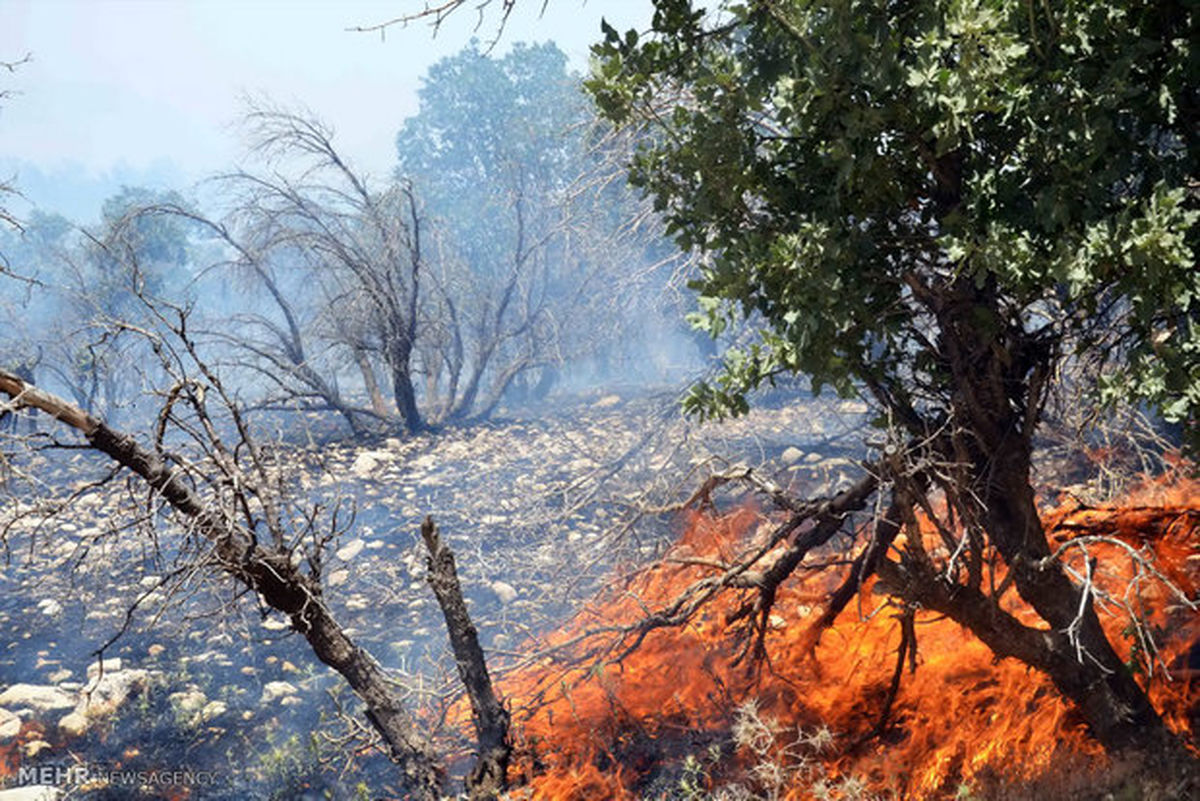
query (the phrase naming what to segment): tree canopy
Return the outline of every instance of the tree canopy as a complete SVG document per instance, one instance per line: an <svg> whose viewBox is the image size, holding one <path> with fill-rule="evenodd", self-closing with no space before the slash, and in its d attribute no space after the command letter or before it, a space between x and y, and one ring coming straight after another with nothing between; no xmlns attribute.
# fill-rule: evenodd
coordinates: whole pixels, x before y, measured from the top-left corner
<svg viewBox="0 0 1200 801"><path fill-rule="evenodd" d="M708 413L745 408L744 392L780 372L803 372L844 392L871 391L911 419L945 411L955 390L933 316L943 288L970 282L996 299L993 310L972 324L1020 332L1021 349L1003 357L1027 365L1015 377L1070 356L1095 360L1106 393L1142 397L1172 421L1187 422L1195 446L1194 412L1200 404L1200 274L1195 270L1198 62L1192 38L1194 10L1177 3L1066 4L1060 7L1014 2L755 2L726 5L714 19L684 0L659 0L650 38L608 30L591 90L604 113L616 120L651 115L661 131L633 162L633 181L655 196L681 244L713 251L711 267L698 283L702 327L718 332L737 312L764 323L759 344L730 356L718 386L699 385L691 407ZM669 93L680 100L667 109L656 108Z"/></svg>

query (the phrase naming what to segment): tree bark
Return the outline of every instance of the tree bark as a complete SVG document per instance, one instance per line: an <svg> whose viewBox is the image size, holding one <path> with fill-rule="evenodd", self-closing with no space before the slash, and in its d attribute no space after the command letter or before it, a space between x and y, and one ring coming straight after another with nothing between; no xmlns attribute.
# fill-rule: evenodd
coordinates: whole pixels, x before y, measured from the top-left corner
<svg viewBox="0 0 1200 801"><path fill-rule="evenodd" d="M397 345L392 348L391 369L394 400L406 432L410 434L419 432L425 427L416 398L416 394L411 375L411 345Z"/></svg>
<svg viewBox="0 0 1200 801"><path fill-rule="evenodd" d="M1057 687L1080 708L1094 735L1107 748L1116 750L1168 739L1164 723L1113 648L1090 601L1051 554L1031 485L1032 435L1039 415L1039 386L1029 377L1047 366L1049 358L1019 325L1006 320L985 286L968 279L954 282L940 298L936 309L941 329L940 346L953 378L952 421L956 426L952 453L943 454L947 461L964 465L977 508L963 510L965 519L977 516L1010 571L1018 593L1051 627L1042 637L1052 657L1040 661Z"/></svg>
<svg viewBox="0 0 1200 801"><path fill-rule="evenodd" d="M365 351L360 348L354 348L354 353L357 364L363 377L364 383L373 410L381 419L385 419L390 415L375 376L375 372Z"/></svg>
<svg viewBox="0 0 1200 801"><path fill-rule="evenodd" d="M468 799L478 801L495 798L507 788L507 768L512 748L508 740L509 714L496 697L476 631L463 598L452 552L442 541L431 517L426 517L421 529L422 537L428 551L429 581L444 615L459 674L471 704L479 751L477 759L466 780Z"/></svg>

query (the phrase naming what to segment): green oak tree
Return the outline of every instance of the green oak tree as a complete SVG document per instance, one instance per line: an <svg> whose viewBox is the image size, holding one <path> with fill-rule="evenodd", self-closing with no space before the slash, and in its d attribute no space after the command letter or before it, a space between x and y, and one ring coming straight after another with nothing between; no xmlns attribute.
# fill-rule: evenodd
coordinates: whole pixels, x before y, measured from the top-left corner
<svg viewBox="0 0 1200 801"><path fill-rule="evenodd" d="M723 375L694 387L687 407L702 415L743 412L749 391L781 374L806 373L815 383L869 398L901 436L880 462L874 479L890 504L857 568L857 579L876 571L894 595L962 622L1001 656L1014 656L1048 673L1060 691L1075 703L1099 741L1115 748L1159 742L1165 727L1099 622L1087 569L1073 549L1053 551L1039 520L1031 480L1034 441L1045 402L1064 364L1090 379L1103 395L1139 398L1182 427L1194 447L1200 393L1200 271L1196 270L1198 70L1194 5L1173 2L1051 3L980 0L846 1L750 0L708 11L687 0L657 0L650 33L607 31L588 87L610 120L649 128L631 167L632 181L651 195L681 245L711 254L695 288L700 298L695 323L715 334L742 317L761 328L755 344L727 355ZM913 537L900 553L886 550L902 527L940 491L949 507L945 552L924 552ZM1041 621L1031 627L1003 610L999 602L1010 586ZM986 559L995 552L1009 576L999 587L988 587Z"/></svg>
<svg viewBox="0 0 1200 801"><path fill-rule="evenodd" d="M648 270L662 237L646 237L630 223L640 210L623 182L604 180L618 170L613 156L624 142L603 136L576 75L568 72L566 56L553 44L515 44L504 57L490 57L474 44L432 66L420 91L420 112L407 120L397 136L398 174L410 179L430 221L430 258L417 347L427 412L435 421L489 416L499 403L545 396L562 368L603 351L634 326L636 272Z"/></svg>

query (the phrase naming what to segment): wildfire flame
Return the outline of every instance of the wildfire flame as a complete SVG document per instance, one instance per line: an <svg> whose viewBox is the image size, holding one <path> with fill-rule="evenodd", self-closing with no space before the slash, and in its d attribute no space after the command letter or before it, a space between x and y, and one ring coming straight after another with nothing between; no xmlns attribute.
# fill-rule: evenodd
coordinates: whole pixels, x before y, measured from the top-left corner
<svg viewBox="0 0 1200 801"><path fill-rule="evenodd" d="M764 517L746 507L718 518L691 512L669 557L598 599L543 643L561 647L557 656L509 674L498 685L514 710L513 733L522 798L563 799L653 797L665 766L713 746L700 779L710 784L747 777L761 784L774 782L777 797L847 796L848 781L867 791L905 797L952 796L960 784L990 774L1013 780L1035 779L1066 758L1102 764L1105 755L1046 677L1011 658L998 662L989 649L952 621L924 611L915 612L916 671L906 665L885 726L879 726L901 645L898 606L870 582L818 639L812 625L847 569L800 570L779 589L766 638L767 661L756 672L740 659L746 642L727 622L747 597L744 590L715 597L683 626L654 630L619 663L596 658L620 627L643 619L711 571L703 563L723 563L758 536ZM1088 550L1064 547L1063 562L1098 557L1097 588L1119 598L1135 585L1138 609L1163 636L1156 662L1142 652L1120 607L1096 602L1115 647L1140 673L1152 701L1174 732L1189 732L1199 695L1190 671L1163 669L1183 656L1200 633L1195 616L1174 591L1196 598L1200 552L1200 483L1176 476L1144 486L1118 504L1091 508L1065 497L1043 515L1053 546L1087 543ZM1002 604L1030 625L1034 619L1010 590ZM929 552L941 547L931 525L921 524ZM994 582L1004 579L999 560L994 560ZM1159 572L1147 576L1145 559ZM1140 571L1132 553L1144 558Z"/></svg>

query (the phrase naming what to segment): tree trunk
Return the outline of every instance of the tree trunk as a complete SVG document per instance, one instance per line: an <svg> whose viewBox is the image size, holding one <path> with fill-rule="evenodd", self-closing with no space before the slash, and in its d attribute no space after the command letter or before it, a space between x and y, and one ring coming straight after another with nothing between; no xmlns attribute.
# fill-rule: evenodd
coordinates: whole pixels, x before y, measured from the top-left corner
<svg viewBox="0 0 1200 801"><path fill-rule="evenodd" d="M425 427L416 399L416 394L411 375L411 348L406 346L395 346L392 350L391 369L394 400L406 432L412 434L420 431Z"/></svg>
<svg viewBox="0 0 1200 801"><path fill-rule="evenodd" d="M1165 727L1146 695L1112 647L1089 598L1069 579L1060 563L1052 559L1031 486L1031 440L1040 405L1038 381L1030 379L1049 366L1050 357L1015 323L1007 321L992 299L986 284L981 288L969 279L953 283L942 297L938 313L943 354L954 378L953 419L957 433L952 437L954 452L942 455L949 462L965 466L976 508L962 510L964 519L978 518L1011 572L1018 593L1051 627L1044 635L1045 645L1055 656L1042 664L1057 687L1079 707L1096 738L1110 750L1166 741Z"/></svg>
<svg viewBox="0 0 1200 801"><path fill-rule="evenodd" d="M1090 598L1084 600L1081 588L1074 585L1057 561L1049 559L1050 549L1034 500L1026 455L1000 444L985 464L974 464L974 472L981 477L984 525L1012 573L1018 594L1052 627L1045 637L1050 648L1067 659L1055 660L1050 676L1058 688L1080 707L1095 737L1110 750L1164 741L1166 733L1163 723L1144 692L1112 646L1101 625Z"/></svg>
<svg viewBox="0 0 1200 801"><path fill-rule="evenodd" d="M507 769L511 751L508 735L510 715L496 697L476 631L463 598L452 552L442 541L431 517L427 517L420 531L428 552L429 582L442 609L459 675L470 701L479 752L475 763L465 781L469 801L484 801L495 798L507 789Z"/></svg>
<svg viewBox="0 0 1200 801"><path fill-rule="evenodd" d="M355 348L354 353L356 361L362 375L373 412L380 417L385 419L390 415L377 381L374 370L365 351L360 348Z"/></svg>

